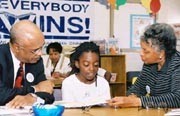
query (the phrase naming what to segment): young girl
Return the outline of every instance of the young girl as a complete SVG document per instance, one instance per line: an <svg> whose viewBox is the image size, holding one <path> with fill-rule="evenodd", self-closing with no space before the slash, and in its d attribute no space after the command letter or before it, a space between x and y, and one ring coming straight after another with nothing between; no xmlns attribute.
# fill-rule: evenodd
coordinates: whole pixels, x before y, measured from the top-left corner
<svg viewBox="0 0 180 116"><path fill-rule="evenodd" d="M70 56L70 62L72 70L71 71L71 75L64 80L62 84L62 98L64 101L75 102L89 102L89 101L98 99L102 100L106 100L110 99L110 90L108 82L102 77L98 76L97 73L99 66L99 61L100 57L99 46L92 42L83 42L85 43L81 43L78 47L76 47L74 51Z"/></svg>

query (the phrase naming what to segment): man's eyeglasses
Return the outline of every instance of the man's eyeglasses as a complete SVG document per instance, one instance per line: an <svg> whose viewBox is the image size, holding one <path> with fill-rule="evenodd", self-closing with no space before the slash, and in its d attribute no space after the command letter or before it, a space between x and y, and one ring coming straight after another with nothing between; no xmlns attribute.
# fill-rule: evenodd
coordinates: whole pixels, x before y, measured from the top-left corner
<svg viewBox="0 0 180 116"><path fill-rule="evenodd" d="M29 51L33 54L37 54L41 52L43 47L43 46L40 47ZM21 44L16 43L20 48L26 50L26 48L25 47L20 45ZM43 43L43 45L44 45L44 44Z"/></svg>
<svg viewBox="0 0 180 116"><path fill-rule="evenodd" d="M41 52L42 51L42 47L36 49L29 51L33 54L37 54Z"/></svg>

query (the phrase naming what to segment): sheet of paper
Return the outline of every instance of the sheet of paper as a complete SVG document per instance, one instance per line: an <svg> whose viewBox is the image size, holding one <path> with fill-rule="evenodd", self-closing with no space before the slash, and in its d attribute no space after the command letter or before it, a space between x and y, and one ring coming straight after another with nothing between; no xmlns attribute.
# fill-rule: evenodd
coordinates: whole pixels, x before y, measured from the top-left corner
<svg viewBox="0 0 180 116"><path fill-rule="evenodd" d="M177 109L173 109L169 111L164 115L166 116L180 116L180 109L179 108Z"/></svg>
<svg viewBox="0 0 180 116"><path fill-rule="evenodd" d="M0 116L4 115L3 116L9 115L14 116L20 116L20 114L23 114L25 116L26 114L26 116L31 114L30 110L31 108L31 106L24 107L20 109L14 109L8 108L5 106L0 106Z"/></svg>
<svg viewBox="0 0 180 116"><path fill-rule="evenodd" d="M101 105L105 105L107 103L106 100L94 99L96 100L92 100L85 103L86 102L75 102L61 101L56 101L55 100L54 105L61 105L65 107L66 108L79 108L89 106Z"/></svg>

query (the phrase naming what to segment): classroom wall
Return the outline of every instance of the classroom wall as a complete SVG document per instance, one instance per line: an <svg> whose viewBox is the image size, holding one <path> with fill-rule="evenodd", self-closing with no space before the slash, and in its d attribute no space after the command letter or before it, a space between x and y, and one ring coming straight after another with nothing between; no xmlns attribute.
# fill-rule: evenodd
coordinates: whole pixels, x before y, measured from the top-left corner
<svg viewBox="0 0 180 116"><path fill-rule="evenodd" d="M141 4L127 3L124 5L119 7L119 10L115 10L114 15L114 35L115 37L120 39L120 47L123 48L127 49L130 48L130 14L148 14L145 9ZM105 39L109 38L110 32L109 27L110 29L110 19L109 12L110 12L105 6L100 4L97 2L94 3L95 7L95 14L94 35L94 39L101 39L105 38ZM180 23L180 0L161 0L161 8L158 15L157 16L157 22L170 23ZM126 71L134 71L141 70L143 62L142 62L138 53L130 50L127 51L129 52L124 52L122 53L126 54Z"/></svg>
<svg viewBox="0 0 180 116"><path fill-rule="evenodd" d="M95 2L94 3L94 7L95 5L94 12L94 39L102 39L109 38L110 32L109 30L110 26L110 22L109 24L110 20L110 13L109 9L106 8L106 6L99 4L101 3Z"/></svg>
<svg viewBox="0 0 180 116"><path fill-rule="evenodd" d="M180 23L180 6L179 8L180 4L180 0L161 0L162 2L161 9L158 16L158 22L162 22L171 23L169 24L174 23Z"/></svg>
<svg viewBox="0 0 180 116"><path fill-rule="evenodd" d="M114 36L120 39L122 48L130 48L130 14L148 14L145 9L141 4L135 3L127 3L124 5L119 7L119 10L115 10L114 15ZM105 39L109 38L110 33L109 29L110 27L110 23L109 9L106 8L106 6L99 4L101 3L96 2L94 3L95 7L94 16L95 17L94 22L94 39ZM161 0L161 8L157 17L157 22L173 23L177 23L180 22L180 0Z"/></svg>
<svg viewBox="0 0 180 116"><path fill-rule="evenodd" d="M119 10L115 10L114 15L115 16L114 19L114 36L118 38L119 38L120 42L120 47L123 48L130 48L130 16L131 14L148 15L148 14L143 6L139 4L134 4L128 3L124 5L120 7L119 6Z"/></svg>

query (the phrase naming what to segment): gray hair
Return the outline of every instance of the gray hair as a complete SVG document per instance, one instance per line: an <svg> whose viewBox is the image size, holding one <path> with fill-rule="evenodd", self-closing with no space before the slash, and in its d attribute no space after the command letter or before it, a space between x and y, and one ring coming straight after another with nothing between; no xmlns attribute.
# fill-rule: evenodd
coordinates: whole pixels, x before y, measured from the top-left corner
<svg viewBox="0 0 180 116"><path fill-rule="evenodd" d="M166 55L166 57L171 57L176 51L176 40L177 42L174 30L170 25L163 23L157 23L152 25L151 25L147 27L144 33L141 37L140 39L145 42L152 46L153 48L159 52L159 51L164 50Z"/></svg>

